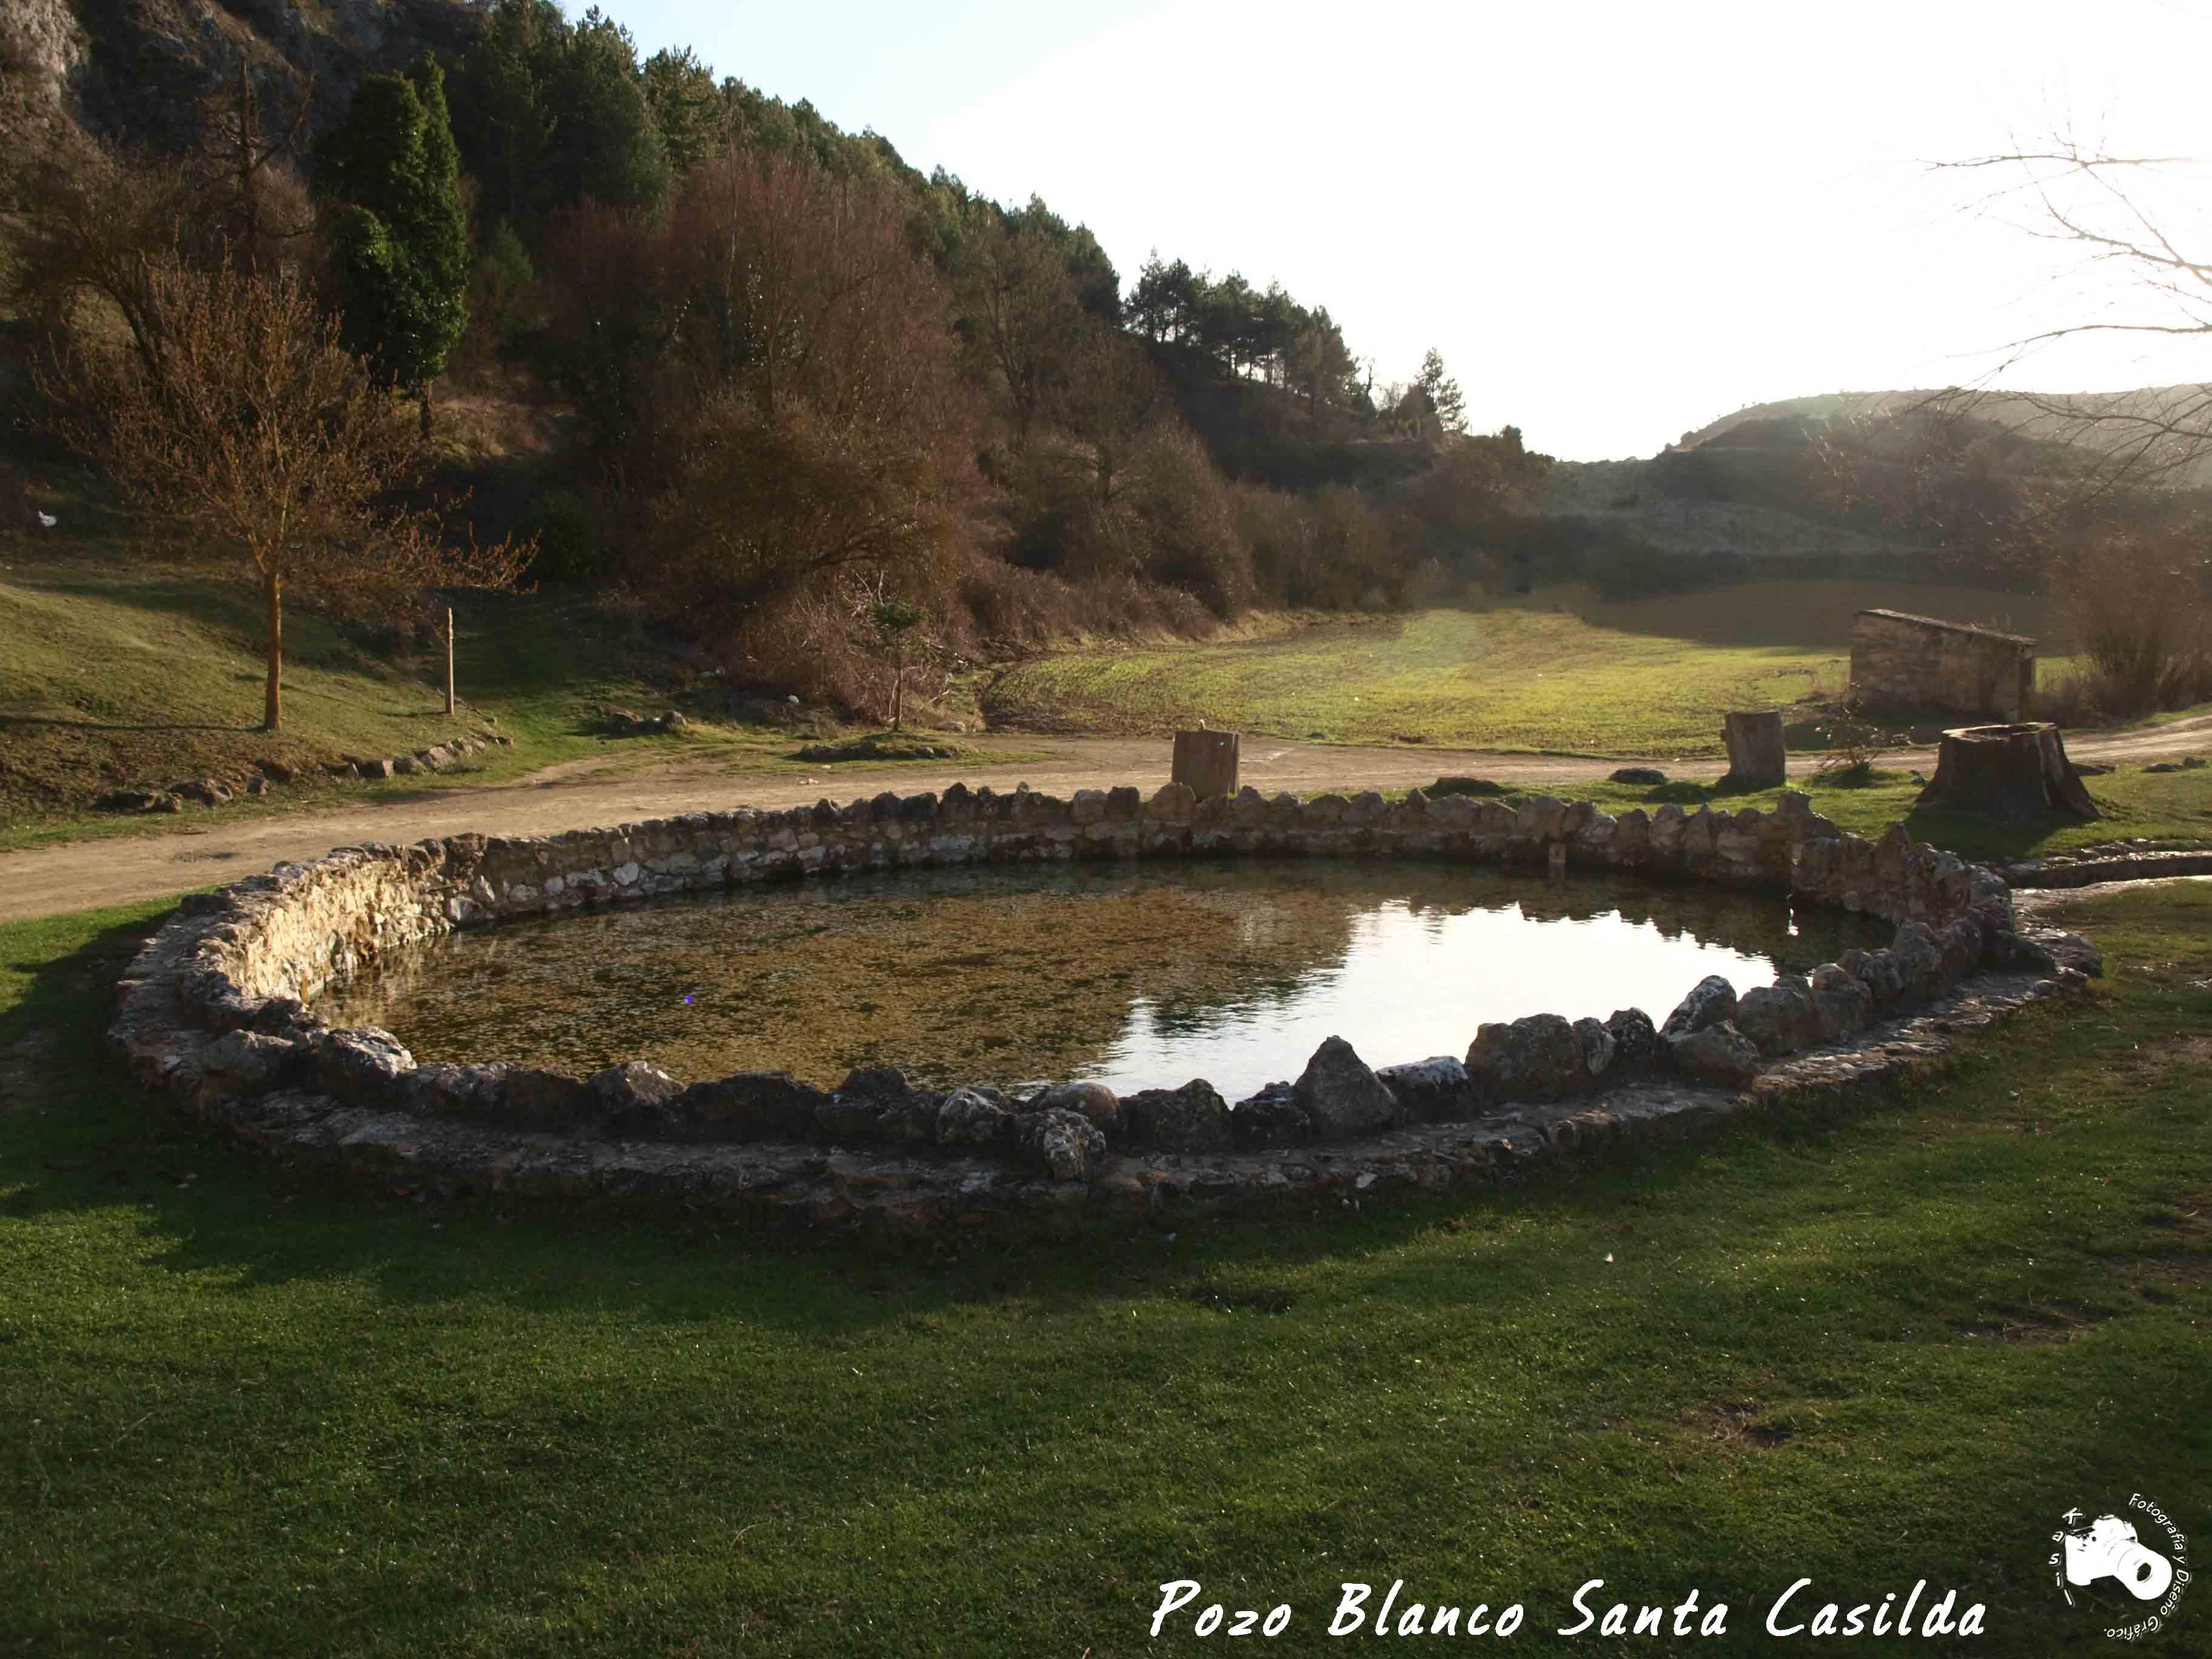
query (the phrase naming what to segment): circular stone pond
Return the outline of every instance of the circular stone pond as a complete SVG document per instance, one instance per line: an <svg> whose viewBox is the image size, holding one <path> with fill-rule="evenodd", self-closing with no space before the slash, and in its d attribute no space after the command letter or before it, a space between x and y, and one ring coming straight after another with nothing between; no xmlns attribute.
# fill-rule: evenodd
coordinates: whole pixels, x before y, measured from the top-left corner
<svg viewBox="0 0 2212 1659"><path fill-rule="evenodd" d="M1812 1097L1924 1066L1961 1031L2082 983L2097 962L2087 941L2021 926L2002 878L1892 830L1875 841L1848 834L1790 792L1772 810L1605 811L1583 802L1238 795L1200 801L1176 785L1048 796L965 789L769 812L742 809L520 840L472 836L348 848L185 900L123 975L112 1035L138 1078L259 1146L411 1188L598 1201L708 1203L794 1222L964 1223L1010 1208L1170 1206L1292 1194L1358 1195L1506 1176L1537 1159L1663 1138L1778 1097Z"/></svg>
<svg viewBox="0 0 2212 1659"><path fill-rule="evenodd" d="M311 1002L311 1013L333 1026L387 1029L421 1061L493 1060L588 1073L639 1059L684 1079L778 1069L827 1089L857 1067L894 1063L913 1081L939 1091L980 1084L1017 1094L1060 1080L1100 1082L1121 1094L1203 1077L1231 1102L1293 1076L1332 1035L1380 1063L1462 1053L1476 1026L1565 1008L1668 1010L1707 975L1757 985L1887 943L1889 929L1868 916L1792 902L1787 895L1590 874L1565 877L1429 862L1266 858L1049 867L1021 877L976 867L863 872L516 921L495 929L457 932L398 951Z"/></svg>

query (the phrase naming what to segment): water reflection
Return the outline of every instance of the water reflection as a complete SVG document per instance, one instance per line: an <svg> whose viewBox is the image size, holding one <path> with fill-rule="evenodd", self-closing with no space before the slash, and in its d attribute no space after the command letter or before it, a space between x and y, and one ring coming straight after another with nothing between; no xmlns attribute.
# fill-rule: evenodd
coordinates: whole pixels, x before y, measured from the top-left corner
<svg viewBox="0 0 2212 1659"><path fill-rule="evenodd" d="M1284 860L1012 870L963 869L861 875L530 921L453 937L392 958L371 977L325 995L317 1012L334 1024L377 1024L396 1031L422 1060L504 1060L581 1071L641 1057L686 1079L763 1067L830 1085L854 1064L894 1063L936 1086L1088 1078L1125 1090L1207 1078L1231 1100L1297 1072L1322 1038L1340 1034L1375 1065L1464 1051L1479 1023L1541 1012L1600 1015L1634 1004L1661 1018L1698 977L1719 972L1745 988L1882 940L1870 923L1835 913L1796 911L1778 897L1594 877L1565 880L1447 865Z"/></svg>

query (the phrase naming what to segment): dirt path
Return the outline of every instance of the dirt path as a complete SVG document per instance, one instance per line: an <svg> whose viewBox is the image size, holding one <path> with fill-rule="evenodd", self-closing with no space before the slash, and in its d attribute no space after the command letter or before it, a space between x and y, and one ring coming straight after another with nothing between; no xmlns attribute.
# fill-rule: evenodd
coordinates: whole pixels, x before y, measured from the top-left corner
<svg viewBox="0 0 2212 1659"><path fill-rule="evenodd" d="M809 777L747 777L708 762L678 762L638 769L585 761L556 767L511 783L434 790L410 799L224 824L216 819L201 833L101 840L0 853L0 923L156 897L321 854L335 846L371 841L400 843L466 830L516 836L742 805L775 807L948 787L955 781L1008 791L1020 782L1063 796L1077 788L1134 784L1148 793L1169 780L1169 744L1161 738L1020 737L1028 761L1012 764L982 757L945 764L826 768ZM1407 748L1375 749L1316 745L1249 738L1243 748L1243 780L1268 793L1409 787L1448 775L1476 775L1510 783L1564 785L1601 779L1621 762L1595 759ZM2212 716L2069 742L2075 758L2130 763L2212 747ZM1711 780L1723 769L1717 760L1667 766L1671 776ZM1885 765L1930 769L1934 752L1914 749L1884 757ZM1815 757L1794 757L1792 774L1810 774Z"/></svg>

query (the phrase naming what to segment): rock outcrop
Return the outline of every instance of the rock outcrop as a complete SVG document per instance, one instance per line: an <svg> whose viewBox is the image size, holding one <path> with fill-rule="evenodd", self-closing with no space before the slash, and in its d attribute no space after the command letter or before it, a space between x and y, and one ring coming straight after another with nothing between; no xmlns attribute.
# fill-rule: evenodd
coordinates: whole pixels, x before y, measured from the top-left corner
<svg viewBox="0 0 2212 1659"><path fill-rule="evenodd" d="M283 0L102 0L93 7L67 0L9 0L0 10L0 141L31 144L57 120L100 137L176 155L191 145L201 130L200 100L234 83L242 64L264 111L295 110L313 79L308 125L319 134L341 120L360 82L368 74L400 69L427 48L450 64L481 28L485 11L465 0L325 0L309 8Z"/></svg>

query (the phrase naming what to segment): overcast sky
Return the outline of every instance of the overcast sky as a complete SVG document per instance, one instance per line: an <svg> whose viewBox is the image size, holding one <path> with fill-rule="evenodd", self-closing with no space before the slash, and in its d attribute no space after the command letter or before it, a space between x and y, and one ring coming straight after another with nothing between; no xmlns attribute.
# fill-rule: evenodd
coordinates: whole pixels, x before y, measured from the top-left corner
<svg viewBox="0 0 2212 1659"><path fill-rule="evenodd" d="M678 44L772 94L812 103L848 131L873 127L924 172L940 164L998 199L1044 198L1094 230L1128 283L1152 249L1327 306L1381 381L1407 377L1432 343L1460 380L1476 428L1519 424L1534 447L1577 460L1653 453L1684 432L1747 404L1812 392L1970 383L1995 368L2008 341L2141 301L2027 229L2039 221L2030 198L1974 204L2002 179L1930 172L1928 163L2002 152L2069 130L2131 155L2212 156L2212 6L2148 0L1713 4L1269 3L860 0L820 9L744 0L611 0L644 53ZM2206 339L2110 336L2045 351L1997 383L2057 392L2212 379ZM2161 223L2203 223L2208 174L2186 170L2154 186Z"/></svg>

